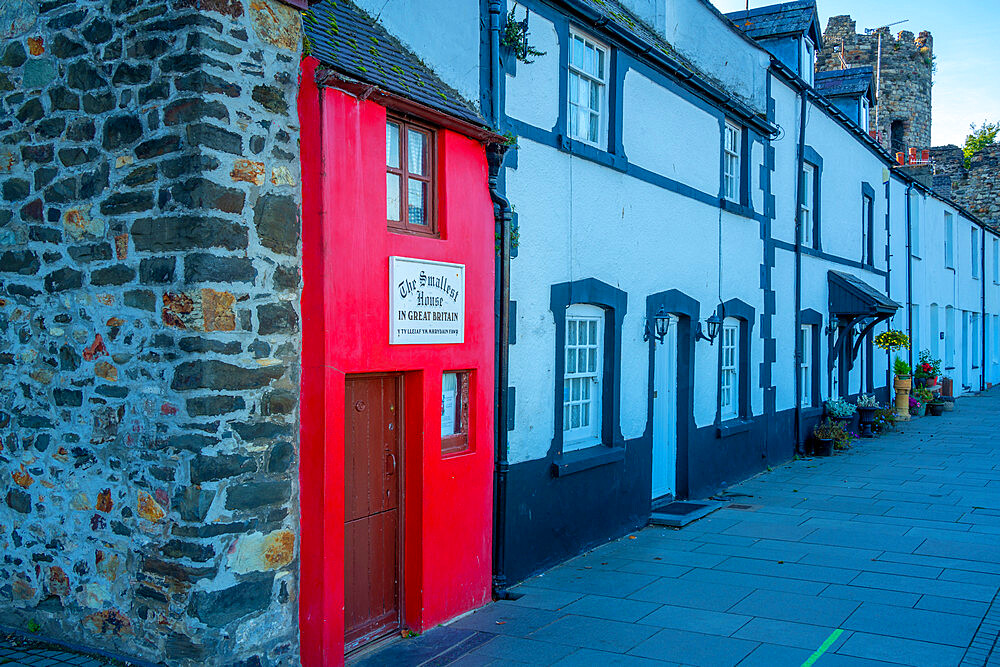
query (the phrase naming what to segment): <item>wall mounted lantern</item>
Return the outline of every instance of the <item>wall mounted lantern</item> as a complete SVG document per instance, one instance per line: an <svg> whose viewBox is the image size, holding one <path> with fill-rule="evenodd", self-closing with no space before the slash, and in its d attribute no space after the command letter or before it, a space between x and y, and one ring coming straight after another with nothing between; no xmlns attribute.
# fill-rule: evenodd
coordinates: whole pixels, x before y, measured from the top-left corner
<svg viewBox="0 0 1000 667"><path fill-rule="evenodd" d="M714 345L714 341L718 334L722 324L722 319L716 312L706 320L707 328L707 336L704 331L700 322L699 322L696 336L696 340L707 340L712 345Z"/></svg>
<svg viewBox="0 0 1000 667"><path fill-rule="evenodd" d="M829 321L825 329L825 333L828 335L832 335L838 331L839 325L838 318L834 316Z"/></svg>
<svg viewBox="0 0 1000 667"><path fill-rule="evenodd" d="M669 330L671 319L670 315L666 311L662 305L653 316L653 330L651 333L648 320L644 328L643 341L646 342L652 337L662 343Z"/></svg>

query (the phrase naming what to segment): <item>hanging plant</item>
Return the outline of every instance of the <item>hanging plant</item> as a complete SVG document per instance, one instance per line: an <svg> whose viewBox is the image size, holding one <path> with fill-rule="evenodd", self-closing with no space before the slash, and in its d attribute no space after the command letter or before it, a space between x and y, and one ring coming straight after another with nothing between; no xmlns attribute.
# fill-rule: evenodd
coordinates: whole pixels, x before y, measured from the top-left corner
<svg viewBox="0 0 1000 667"><path fill-rule="evenodd" d="M874 341L876 346L883 350L892 352L909 346L909 338L904 332L890 329L876 336Z"/></svg>
<svg viewBox="0 0 1000 667"><path fill-rule="evenodd" d="M528 10L526 9L523 21L517 21L515 14L517 6L515 2L506 18L503 36L501 40L501 45L511 48L517 60L527 64L534 62L531 57L544 56L547 52L539 51L531 46L528 42Z"/></svg>

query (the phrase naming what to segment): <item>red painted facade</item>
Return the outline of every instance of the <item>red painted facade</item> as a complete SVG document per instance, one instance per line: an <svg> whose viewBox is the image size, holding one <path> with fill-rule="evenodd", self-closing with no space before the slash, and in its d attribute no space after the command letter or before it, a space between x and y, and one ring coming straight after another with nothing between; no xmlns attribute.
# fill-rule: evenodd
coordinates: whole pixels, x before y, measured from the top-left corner
<svg viewBox="0 0 1000 667"><path fill-rule="evenodd" d="M441 239L390 232L386 222L385 136L386 108L372 100L362 101L334 88L317 89L313 75L316 59L304 60L299 102L303 183L303 364L301 382L301 580L300 603L301 654L304 666L341 664L344 654L344 571L345 375L368 373L401 373L404 381L403 625L419 632L488 602L490 595L493 441L494 335L494 225L483 145L451 130L439 129L436 135L437 216ZM465 264L465 342L460 344L389 345L389 259L390 255ZM442 372L471 370L469 452L443 457L441 451L440 424Z"/></svg>

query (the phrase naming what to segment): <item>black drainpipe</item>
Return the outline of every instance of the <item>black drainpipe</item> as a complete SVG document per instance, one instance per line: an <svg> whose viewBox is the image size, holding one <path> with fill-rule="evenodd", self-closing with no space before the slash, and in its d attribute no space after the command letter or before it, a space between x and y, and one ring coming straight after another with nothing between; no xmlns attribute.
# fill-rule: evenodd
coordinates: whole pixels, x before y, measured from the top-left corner
<svg viewBox="0 0 1000 667"><path fill-rule="evenodd" d="M495 222L500 234L500 255L498 265L496 315L496 388L494 480L493 569L492 587L494 600L509 598L505 565L508 457L508 410L509 328L510 298L510 262L511 214L509 201L498 191L498 179L508 145L491 142L486 151L489 169L489 190L494 206ZM492 125L499 131L501 118L500 103L500 30L502 9L500 0L489 0L491 114Z"/></svg>
<svg viewBox="0 0 1000 667"><path fill-rule="evenodd" d="M911 208L912 206L911 195L913 188L913 182L909 181L905 193L906 248L907 257L906 259L907 271L906 278L907 300L907 331L912 344L913 334L912 310L913 306L912 293L912 229ZM908 353L908 361L912 370L914 362L914 356L913 347L911 343ZM924 316L929 317L929 313Z"/></svg>
<svg viewBox="0 0 1000 667"><path fill-rule="evenodd" d="M804 222L801 218L801 208L804 185L803 177L805 134L805 121L808 99L808 92L804 87L801 91L801 101L798 144L797 149L797 180L795 218L796 222L795 229L795 327L794 332L796 365L795 380L796 391L795 396L795 422L794 426L795 444L796 453L802 453L801 399L803 390L801 375L798 369L801 362L803 352L800 339L801 323L801 298L802 226Z"/></svg>

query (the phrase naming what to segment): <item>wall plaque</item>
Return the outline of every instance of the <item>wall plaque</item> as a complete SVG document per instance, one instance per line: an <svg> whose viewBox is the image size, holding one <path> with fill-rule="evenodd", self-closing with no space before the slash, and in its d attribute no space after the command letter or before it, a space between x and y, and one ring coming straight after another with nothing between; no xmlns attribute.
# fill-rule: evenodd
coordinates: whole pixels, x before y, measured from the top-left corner
<svg viewBox="0 0 1000 667"><path fill-rule="evenodd" d="M465 318L464 265L403 257L391 256L389 267L390 299L390 344L422 344L463 343Z"/></svg>

